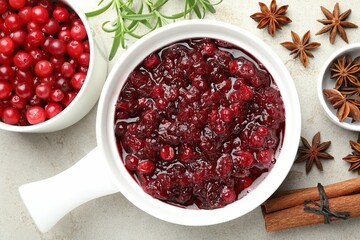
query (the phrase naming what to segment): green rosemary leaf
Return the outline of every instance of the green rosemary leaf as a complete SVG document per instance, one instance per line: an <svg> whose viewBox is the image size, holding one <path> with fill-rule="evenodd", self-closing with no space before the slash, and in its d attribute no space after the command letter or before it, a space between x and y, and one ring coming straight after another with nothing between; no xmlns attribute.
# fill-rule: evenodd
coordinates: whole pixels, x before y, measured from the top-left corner
<svg viewBox="0 0 360 240"><path fill-rule="evenodd" d="M103 2L105 0L101 0L98 4L99 7Z"/></svg>
<svg viewBox="0 0 360 240"><path fill-rule="evenodd" d="M209 12L213 13L217 12L216 11L212 4L207 0L203 0L203 5Z"/></svg>
<svg viewBox="0 0 360 240"><path fill-rule="evenodd" d="M153 3L153 8L156 9L158 9L164 5L169 1L167 0L158 0L154 5Z"/></svg>
<svg viewBox="0 0 360 240"><path fill-rule="evenodd" d="M111 61L114 57L115 56L118 49L120 45L121 39L121 38L125 37L124 36L121 32L122 31L120 27L118 27L115 33L112 45L109 56L109 60ZM125 45L124 41L122 44L123 45Z"/></svg>
<svg viewBox="0 0 360 240"><path fill-rule="evenodd" d="M126 19L130 20L134 20L138 21L145 20L152 18L155 16L154 11L153 13L141 14L132 14L124 15L123 18Z"/></svg>
<svg viewBox="0 0 360 240"><path fill-rule="evenodd" d="M97 16L103 13L111 7L113 3L113 1L110 2L106 5L104 7L100 8L97 10L90 12L85 13L86 16L88 17L92 17Z"/></svg>

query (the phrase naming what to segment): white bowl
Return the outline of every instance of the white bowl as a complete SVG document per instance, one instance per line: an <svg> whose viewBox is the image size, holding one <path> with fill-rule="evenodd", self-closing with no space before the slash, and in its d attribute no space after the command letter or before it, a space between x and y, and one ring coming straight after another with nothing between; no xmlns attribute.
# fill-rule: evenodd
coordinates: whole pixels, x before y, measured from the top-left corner
<svg viewBox="0 0 360 240"><path fill-rule="evenodd" d="M107 62L106 57L103 52L104 47L100 36L96 35L90 26L84 13L80 9L75 1L67 0L62 1L69 6L75 11L82 21L86 29L90 47L90 60L87 75L84 84L72 102L60 113L54 117L39 124L23 126L10 125L0 121L0 129L8 131L17 132L37 133L46 132L54 132L68 127L82 119L92 108L96 103L99 98L101 90L107 75Z"/></svg>
<svg viewBox="0 0 360 240"><path fill-rule="evenodd" d="M141 39L124 53L114 67L113 71L109 75L99 102L99 109L97 117L97 132L98 144L104 153L118 189L135 205L149 214L166 221L179 224L196 226L216 224L234 219L247 213L262 204L280 185L287 175L292 165L297 150L301 127L300 118L300 108L297 93L290 75L287 69L270 47L250 33L232 25L219 22L200 20L196 21L191 20L165 26ZM113 127L114 123L115 103L128 75L148 54L178 40L205 37L224 40L242 48L250 53L264 65L273 77L280 90L284 102L286 115L286 128L281 151L273 168L264 180L246 196L223 208L211 210L194 210L176 207L153 198L144 192L128 172L122 163L114 139L114 132Z"/></svg>
<svg viewBox="0 0 360 240"><path fill-rule="evenodd" d="M330 78L331 73L329 69L331 65L338 57L346 55L350 55L353 59L358 56L360 56L360 43L353 43L355 44L350 44L343 47L336 51L326 60L321 69L318 76L317 83L317 94L320 102L329 119L338 126L348 130L355 131L360 131L360 122L351 122L351 118L347 118L342 122L340 122L336 115L337 111L326 98L323 92L324 89L333 89L335 86L335 80Z"/></svg>
<svg viewBox="0 0 360 240"><path fill-rule="evenodd" d="M96 134L98 146L76 164L67 170L51 178L36 182L23 185L19 189L21 196L39 229L44 232L48 230L63 216L77 206L92 199L120 191L127 199L139 208L155 217L169 222L183 225L198 226L217 224L237 218L249 212L261 204L272 195L284 180L292 166L297 151L301 128L301 122L300 107L297 93L291 77L287 69L275 53L263 42L248 32L232 25L215 21L199 20L190 20L167 25L147 35L135 43L127 50L122 55L111 71L104 86L98 105ZM264 179L244 197L222 208L211 210L206 210L183 208L168 204L152 197L143 191L126 169L119 155L115 140L114 129L114 122L115 106L120 92L130 72L149 54L171 43L186 39L203 37L224 40L242 48L250 53L264 65L273 77L281 93L284 102L286 123L281 150L276 157L277 161Z"/></svg>

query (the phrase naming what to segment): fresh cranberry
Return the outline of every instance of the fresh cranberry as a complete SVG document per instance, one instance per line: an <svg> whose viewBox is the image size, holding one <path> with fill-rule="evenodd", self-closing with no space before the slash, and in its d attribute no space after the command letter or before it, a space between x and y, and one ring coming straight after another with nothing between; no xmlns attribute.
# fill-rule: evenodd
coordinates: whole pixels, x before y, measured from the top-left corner
<svg viewBox="0 0 360 240"><path fill-rule="evenodd" d="M32 95L34 90L30 83L24 82L19 82L15 87L15 91L18 96L22 98L30 98Z"/></svg>
<svg viewBox="0 0 360 240"><path fill-rule="evenodd" d="M0 68L0 79L8 81L12 80L12 79L14 76L14 71L10 66L6 65L1 65Z"/></svg>
<svg viewBox="0 0 360 240"><path fill-rule="evenodd" d="M19 96L15 94L11 96L10 101L11 106L17 109L23 109L25 108L27 104L27 100L19 97Z"/></svg>
<svg viewBox="0 0 360 240"><path fill-rule="evenodd" d="M52 91L51 96L50 96L52 101L56 102L60 102L62 101L64 97L64 93L59 89L56 89Z"/></svg>
<svg viewBox="0 0 360 240"><path fill-rule="evenodd" d="M52 35L58 33L60 31L60 27L58 22L53 18L49 18L47 22L42 26L42 31L47 34L50 35Z"/></svg>
<svg viewBox="0 0 360 240"><path fill-rule="evenodd" d="M71 36L74 40L81 41L87 36L86 30L84 26L85 25L80 24L78 25L76 25L72 26L71 31Z"/></svg>
<svg viewBox="0 0 360 240"><path fill-rule="evenodd" d="M16 45L18 46L21 45L25 43L27 34L26 33L24 30L19 30L12 32L10 35L11 38L15 44Z"/></svg>
<svg viewBox="0 0 360 240"><path fill-rule="evenodd" d="M39 30L37 30L29 33L26 37L26 41L31 45L35 47L36 47L43 44L45 42L45 38L43 33Z"/></svg>
<svg viewBox="0 0 360 240"><path fill-rule="evenodd" d="M75 67L71 64L68 62L64 62L61 67L61 74L65 77L69 78L72 77L75 73Z"/></svg>
<svg viewBox="0 0 360 240"><path fill-rule="evenodd" d="M26 3L26 0L9 0L9 3L12 8L16 9L20 9L24 7Z"/></svg>
<svg viewBox="0 0 360 240"><path fill-rule="evenodd" d="M62 105L58 103L52 103L54 102L50 103L45 106L45 110L46 118L49 119L53 118L54 117L60 113L63 109Z"/></svg>
<svg viewBox="0 0 360 240"><path fill-rule="evenodd" d="M67 44L67 52L72 58L77 59L84 51L84 47L82 43L78 41L74 40L73 40Z"/></svg>
<svg viewBox="0 0 360 240"><path fill-rule="evenodd" d="M0 80L0 100L4 100L8 99L11 95L13 89L12 88L11 84L3 80Z"/></svg>
<svg viewBox="0 0 360 240"><path fill-rule="evenodd" d="M0 0L0 14L1 14L5 13L8 9L8 1L6 0Z"/></svg>
<svg viewBox="0 0 360 240"><path fill-rule="evenodd" d="M71 83L72 87L78 90L80 90L83 85L84 82L86 78L86 74L84 73L78 72L73 75L71 79Z"/></svg>
<svg viewBox="0 0 360 240"><path fill-rule="evenodd" d="M19 10L18 14L20 18L23 23L27 23L31 21L31 16L32 8L30 7L24 7Z"/></svg>
<svg viewBox="0 0 360 240"><path fill-rule="evenodd" d="M55 8L53 12L53 17L57 20L55 21L62 22L66 22L69 18L69 14L68 10L64 7L61 7L59 6Z"/></svg>
<svg viewBox="0 0 360 240"><path fill-rule="evenodd" d="M51 88L48 84L44 83L39 84L36 88L35 91L35 92L38 98L42 99L46 99L45 100L50 97L51 93Z"/></svg>
<svg viewBox="0 0 360 240"><path fill-rule="evenodd" d="M5 25L10 29L8 30L15 31L21 29L21 28L23 25L23 23L21 19L18 14L12 13L7 16L6 17L4 21Z"/></svg>
<svg viewBox="0 0 360 240"><path fill-rule="evenodd" d="M67 50L66 45L63 40L53 39L50 43L48 47L48 51L53 55L56 57L60 57L64 55L65 54ZM70 53L69 55L71 56Z"/></svg>
<svg viewBox="0 0 360 240"><path fill-rule="evenodd" d="M15 74L17 78L20 81L18 82L23 82L32 83L33 79L33 76L31 71L27 70L16 69Z"/></svg>
<svg viewBox="0 0 360 240"><path fill-rule="evenodd" d="M89 65L90 59L90 54L86 52L83 52L78 58L78 62L81 66L86 67L90 66Z"/></svg>
<svg viewBox="0 0 360 240"><path fill-rule="evenodd" d="M26 112L26 117L27 121L31 124L38 124L44 122L46 118L46 114L44 108L43 108L39 106L32 106L28 108Z"/></svg>
<svg viewBox="0 0 360 240"><path fill-rule="evenodd" d="M61 40L67 44L68 43L72 40L70 31L68 30L61 30L58 34L58 39Z"/></svg>
<svg viewBox="0 0 360 240"><path fill-rule="evenodd" d="M62 100L62 104L66 107L66 106L71 105L69 104L73 101L77 94L76 92L66 92L66 93Z"/></svg>
<svg viewBox="0 0 360 240"><path fill-rule="evenodd" d="M2 117L2 121L7 124L13 125L18 123L20 119L20 114L18 110L16 108L12 107L7 107L3 110Z"/></svg>
<svg viewBox="0 0 360 240"><path fill-rule="evenodd" d="M32 8L31 18L33 22L34 21L42 24L47 22L49 18L49 14L47 10L44 7L40 6L36 6Z"/></svg>
<svg viewBox="0 0 360 240"><path fill-rule="evenodd" d="M4 54L9 54L13 52L14 50L14 45L15 47L13 40L9 37L5 37L0 39L0 52Z"/></svg>
<svg viewBox="0 0 360 240"><path fill-rule="evenodd" d="M22 51L20 51L16 53L13 59L14 64L20 69L22 70L26 69L30 67L33 61L32 57L29 53Z"/></svg>
<svg viewBox="0 0 360 240"><path fill-rule="evenodd" d="M5 54L0 52L0 63L4 65L12 65L13 63L13 57L11 53L9 54ZM1 43L1 39L0 41Z"/></svg>
<svg viewBox="0 0 360 240"><path fill-rule="evenodd" d="M28 32L37 31L37 30L41 30L41 26L40 23L38 23L34 21L30 20L32 21L27 22L26 29L27 27Z"/></svg>
<svg viewBox="0 0 360 240"><path fill-rule="evenodd" d="M50 76L53 70L52 64L48 61L44 60L40 60L42 61L37 62L34 69L37 76L42 77L46 77Z"/></svg>

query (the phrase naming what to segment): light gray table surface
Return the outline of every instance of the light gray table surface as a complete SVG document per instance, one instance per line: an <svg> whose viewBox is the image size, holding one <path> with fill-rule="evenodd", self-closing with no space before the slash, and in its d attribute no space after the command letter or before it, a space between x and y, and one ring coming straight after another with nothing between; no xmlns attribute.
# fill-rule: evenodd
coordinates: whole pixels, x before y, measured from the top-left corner
<svg viewBox="0 0 360 240"><path fill-rule="evenodd" d="M96 105L87 116L73 126L59 132L44 134L25 134L0 131L0 240L25 239L156 239L315 239L358 239L360 218L337 222L329 225L324 224L299 228L273 233L266 233L260 207L243 216L230 222L217 225L204 227L190 227L171 224L157 219L143 212L134 206L119 193L91 201L77 208L67 215L48 233L43 234L38 231L21 200L18 191L20 185L50 177L69 168L96 146L95 125ZM321 131L322 141L331 140L332 144L329 150L336 160L323 161L324 172L320 172L315 168L306 176L304 164L295 164L281 187L283 189L297 188L314 186L320 181L323 185L357 177L357 173L347 171L349 165L341 159L352 151L348 143L350 139L356 140L357 133L339 128L327 118L318 100L316 93L316 82L321 66L332 53L347 44L338 37L333 45L329 44L329 34L317 36L314 34L324 26L315 20L324 18L320 8L321 4L332 11L335 1L326 0L278 1L278 5L290 4L287 14L293 22L276 33L276 37L272 38L266 31L257 29L257 24L249 17L252 13L260 11L256 0L225 0L218 6L216 15L208 15L207 18L227 22L246 29L266 42L279 56L291 73L299 95L302 117L302 136L310 139L317 131ZM314 52L315 58L310 60L309 66L305 69L298 59L294 60L280 43L291 39L291 29L301 35L311 29L311 41L321 42L321 47ZM353 9L348 20L360 25L360 1L350 0L348 1L339 1L341 11ZM360 28L347 30L350 43L360 42ZM87 0L83 7L84 12L96 8L97 0ZM89 21L97 27L113 13ZM108 50L113 36L98 31L102 34ZM178 8L183 0L171 0L168 4ZM121 50L113 61L109 62L110 70L122 52ZM269 4L269 0L264 3Z"/></svg>

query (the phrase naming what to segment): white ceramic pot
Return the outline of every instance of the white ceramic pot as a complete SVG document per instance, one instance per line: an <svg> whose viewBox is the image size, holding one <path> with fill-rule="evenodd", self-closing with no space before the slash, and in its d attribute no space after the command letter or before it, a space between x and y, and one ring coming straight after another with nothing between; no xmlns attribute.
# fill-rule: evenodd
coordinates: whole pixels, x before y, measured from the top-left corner
<svg viewBox="0 0 360 240"><path fill-rule="evenodd" d="M40 124L24 126L18 126L6 124L0 121L0 129L15 132L40 133L57 131L68 127L82 119L92 108L98 100L107 75L107 61L106 56L104 53L104 46L100 36L96 34L90 26L85 15L78 6L79 2L68 0L64 0L63 2L70 6L78 15L82 21L86 29L90 47L90 59L87 76L82 87L70 105L66 107L63 111L54 117Z"/></svg>
<svg viewBox="0 0 360 240"><path fill-rule="evenodd" d="M225 222L240 217L257 207L269 197L280 185L287 175L293 163L297 149L300 136L301 120L298 96L291 77L285 66L269 46L248 32L231 25L215 21L199 20L189 20L167 25L149 34L132 45L120 58L109 75L102 92L98 106L97 119L97 140L98 146L71 168L52 178L21 186L19 190L22 198L39 229L44 232L48 230L62 217L68 212L82 203L95 198L120 191L125 197L140 209L160 219L177 224L196 226L209 225ZM246 196L223 208L212 210L203 210L187 209L174 206L153 198L144 192L125 168L119 156L115 141L114 130L114 123L115 103L128 75L139 63L146 56L152 52L171 43L179 40L200 37L208 37L227 41L243 48L264 64L275 80L282 94L286 113L286 128L280 153L277 157L277 162L266 178Z"/></svg>

